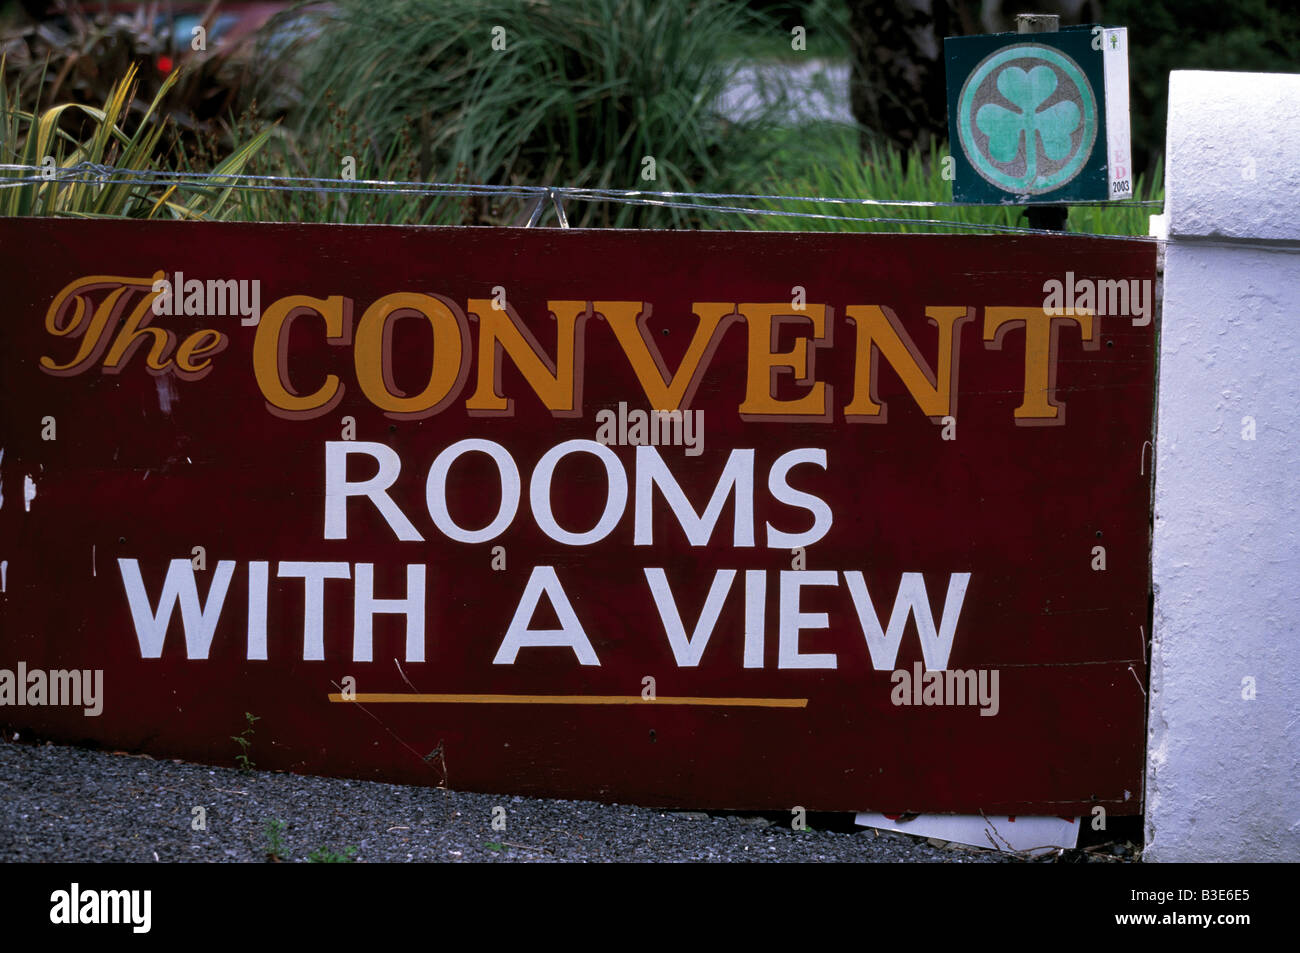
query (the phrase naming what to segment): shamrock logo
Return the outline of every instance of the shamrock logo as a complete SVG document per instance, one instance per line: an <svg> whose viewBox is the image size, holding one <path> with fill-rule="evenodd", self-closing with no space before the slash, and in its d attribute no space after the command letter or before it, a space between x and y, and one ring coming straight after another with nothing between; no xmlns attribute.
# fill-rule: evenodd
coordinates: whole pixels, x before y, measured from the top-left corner
<svg viewBox="0 0 1300 953"><path fill-rule="evenodd" d="M1050 97L1057 87L1056 74L1047 66L1036 66L1027 72L1013 66L1005 69L997 76L996 83L999 92L1020 110L1013 111L995 103L984 104L976 113L976 125L989 139L989 153L997 161L1006 163L1015 160L1021 150L1021 138L1023 133L1026 153L1026 180L1032 183L1036 176L1038 144L1034 141L1036 132L1047 158L1058 161L1064 159L1071 151L1071 136L1080 124L1080 110L1074 102L1064 100L1040 111L1039 106Z"/></svg>
<svg viewBox="0 0 1300 953"><path fill-rule="evenodd" d="M1046 193L1059 189L1079 174L1092 149L1098 130L1098 104L1083 69L1063 52L1031 43L1001 48L986 58L968 75L959 98L956 124L964 155L979 175L998 188L1017 195Z"/></svg>

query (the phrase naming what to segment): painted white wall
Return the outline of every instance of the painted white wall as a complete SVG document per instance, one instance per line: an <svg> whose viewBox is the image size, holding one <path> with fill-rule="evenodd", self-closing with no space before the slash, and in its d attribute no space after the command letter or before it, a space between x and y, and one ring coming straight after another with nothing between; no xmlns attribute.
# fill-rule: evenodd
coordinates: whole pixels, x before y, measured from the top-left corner
<svg viewBox="0 0 1300 953"><path fill-rule="evenodd" d="M1155 594L1146 801L1147 861L1300 861L1300 431L1300 75L1189 71L1171 73L1167 143L1166 213L1152 219L1153 234L1167 234L1160 350L1153 567ZM1242 698L1245 678L1254 678L1256 698Z"/></svg>

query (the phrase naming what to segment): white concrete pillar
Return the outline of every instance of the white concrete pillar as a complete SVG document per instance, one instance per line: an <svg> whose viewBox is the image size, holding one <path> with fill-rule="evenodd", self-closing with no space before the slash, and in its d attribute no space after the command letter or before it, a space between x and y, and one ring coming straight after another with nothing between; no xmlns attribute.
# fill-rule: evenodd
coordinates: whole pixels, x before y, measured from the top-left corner
<svg viewBox="0 0 1300 953"><path fill-rule="evenodd" d="M1160 348L1153 565L1155 595L1146 798L1147 861L1300 861L1300 240L1300 75L1189 71L1171 73L1166 158L1166 213L1153 219L1153 233L1167 236Z"/></svg>

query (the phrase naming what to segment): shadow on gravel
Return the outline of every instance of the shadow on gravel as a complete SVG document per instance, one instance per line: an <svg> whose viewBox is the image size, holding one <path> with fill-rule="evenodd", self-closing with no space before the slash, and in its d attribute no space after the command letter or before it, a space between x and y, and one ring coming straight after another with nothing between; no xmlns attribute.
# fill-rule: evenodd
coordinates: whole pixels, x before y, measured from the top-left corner
<svg viewBox="0 0 1300 953"><path fill-rule="evenodd" d="M457 792L433 788L216 767L133 755L5 739L0 742L0 862L29 861L196 862L865 862L869 863L1132 862L1139 857L1140 818L1111 818L1106 833L1088 830L1081 848L1032 858L855 826L853 814L807 814L807 830L792 830L790 813L664 811L617 804Z"/></svg>

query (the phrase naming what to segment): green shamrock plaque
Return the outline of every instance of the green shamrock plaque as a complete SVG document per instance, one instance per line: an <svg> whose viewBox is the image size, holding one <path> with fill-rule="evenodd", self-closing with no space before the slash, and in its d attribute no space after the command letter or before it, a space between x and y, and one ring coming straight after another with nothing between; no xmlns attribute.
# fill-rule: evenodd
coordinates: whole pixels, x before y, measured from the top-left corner
<svg viewBox="0 0 1300 953"><path fill-rule="evenodd" d="M1128 98L1126 29L1087 25L1054 33L989 35L945 38L949 122L954 201L982 204L1028 204L1128 198L1132 195Z"/></svg>

